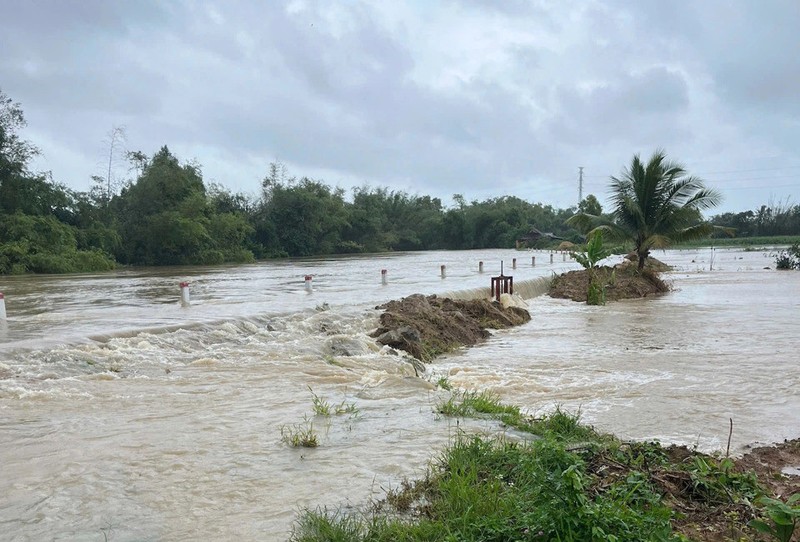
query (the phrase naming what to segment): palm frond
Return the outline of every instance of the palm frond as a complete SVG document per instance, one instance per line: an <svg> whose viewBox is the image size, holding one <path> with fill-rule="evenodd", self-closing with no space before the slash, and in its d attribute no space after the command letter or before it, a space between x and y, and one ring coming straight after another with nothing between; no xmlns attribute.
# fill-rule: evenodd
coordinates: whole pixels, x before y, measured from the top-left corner
<svg viewBox="0 0 800 542"><path fill-rule="evenodd" d="M699 210L714 207L721 201L721 195L718 191L706 188L701 179L688 175L682 164L668 160L663 149L657 149L645 164L637 153L618 177L611 176L611 194L613 225L595 225L595 229L602 227L614 238L633 240L637 250L641 254L652 248L664 248L674 243L709 235L715 229L707 223L694 223L701 219Z"/></svg>

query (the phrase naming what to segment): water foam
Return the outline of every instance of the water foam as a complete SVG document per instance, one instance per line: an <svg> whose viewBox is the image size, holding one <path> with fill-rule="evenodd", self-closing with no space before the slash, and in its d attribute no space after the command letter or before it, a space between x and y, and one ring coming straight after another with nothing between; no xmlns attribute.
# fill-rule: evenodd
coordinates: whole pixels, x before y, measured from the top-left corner
<svg viewBox="0 0 800 542"><path fill-rule="evenodd" d="M531 299L543 295L548 291L553 279L552 277L539 277L537 278L520 281L514 283L514 294L521 296L524 299ZM443 297L461 300L488 299L491 295L490 288L486 287L475 288L445 292L440 295Z"/></svg>

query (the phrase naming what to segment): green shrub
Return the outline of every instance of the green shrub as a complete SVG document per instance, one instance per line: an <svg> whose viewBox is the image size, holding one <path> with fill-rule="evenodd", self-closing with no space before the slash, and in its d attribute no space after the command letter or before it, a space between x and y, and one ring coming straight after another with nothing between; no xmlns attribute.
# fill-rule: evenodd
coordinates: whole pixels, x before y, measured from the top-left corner
<svg viewBox="0 0 800 542"><path fill-rule="evenodd" d="M116 262L107 254L100 250L80 250L75 253L73 257L75 272L106 271L113 270L116 266Z"/></svg>
<svg viewBox="0 0 800 542"><path fill-rule="evenodd" d="M587 305L606 305L605 289L599 280L590 269L589 272L593 275L590 280L587 295Z"/></svg>
<svg viewBox="0 0 800 542"><path fill-rule="evenodd" d="M193 259L195 263L203 265L216 265L224 263L225 259L223 252L219 250L212 249L208 249L202 251Z"/></svg>
<svg viewBox="0 0 800 542"><path fill-rule="evenodd" d="M784 270L800 269L800 243L795 243L789 248L778 253L776 257L776 268Z"/></svg>
<svg viewBox="0 0 800 542"><path fill-rule="evenodd" d="M780 542L790 542L795 529L800 518L800 493L796 493L788 498L786 502L776 499L765 497L758 499L757 503L763 507L763 512L771 522L757 519L750 522L750 526L760 532L771 535L771 537Z"/></svg>
<svg viewBox="0 0 800 542"><path fill-rule="evenodd" d="M236 249L229 249L224 252L224 258L226 262L237 263L253 263L255 259L253 252L250 250L242 248Z"/></svg>

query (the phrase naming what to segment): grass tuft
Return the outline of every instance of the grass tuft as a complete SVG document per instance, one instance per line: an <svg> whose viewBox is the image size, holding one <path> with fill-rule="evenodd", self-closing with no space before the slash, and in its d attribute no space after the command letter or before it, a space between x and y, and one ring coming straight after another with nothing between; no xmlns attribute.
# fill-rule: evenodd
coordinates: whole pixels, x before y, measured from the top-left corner
<svg viewBox="0 0 800 542"><path fill-rule="evenodd" d="M281 426L281 440L290 446L295 447L299 447L314 448L319 446L318 436L314 430L312 422L307 420L302 423Z"/></svg>

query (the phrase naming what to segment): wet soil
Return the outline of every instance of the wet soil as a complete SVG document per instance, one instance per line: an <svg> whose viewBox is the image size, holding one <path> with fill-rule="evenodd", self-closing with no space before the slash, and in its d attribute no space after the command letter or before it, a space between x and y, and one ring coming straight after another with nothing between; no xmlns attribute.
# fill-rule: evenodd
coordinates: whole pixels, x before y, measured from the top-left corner
<svg viewBox="0 0 800 542"><path fill-rule="evenodd" d="M662 280L659 275L660 271L668 270L669 266L653 258L648 258L644 271L639 271L635 260L627 260L623 263L613 267L605 266L599 267L589 270L579 270L567 272L554 278L548 293L551 297L570 299L574 301L586 302L591 279L593 275L603 286L607 301L640 298L660 294L669 291L669 285Z"/></svg>
<svg viewBox="0 0 800 542"><path fill-rule="evenodd" d="M691 540L701 542L715 542L747 540L769 540L748 526L748 522L759 517L753 503L725 501L724 497L720 502L709 502L697 493L697 482L687 472L665 471L653 476L664 492L664 498L671 508L678 513L673 525L676 531L683 534ZM734 460L733 473L753 475L766 496L784 501L791 495L800 493L800 438L772 445L754 448L743 456ZM683 447L668 448L673 463L689 463L699 457L714 462L714 458L693 452ZM796 529L791 541L800 541L800 529ZM761 517L766 521L770 519Z"/></svg>
<svg viewBox="0 0 800 542"><path fill-rule="evenodd" d="M399 300L395 300L376 308L385 310L380 317L380 326L372 335L379 343L405 351L419 360L428 362L443 353L451 351L459 347L478 344L490 336L489 329L502 329L522 324L531 320L528 310L516 307L504 308L501 304L487 300L460 300L415 294Z"/></svg>

